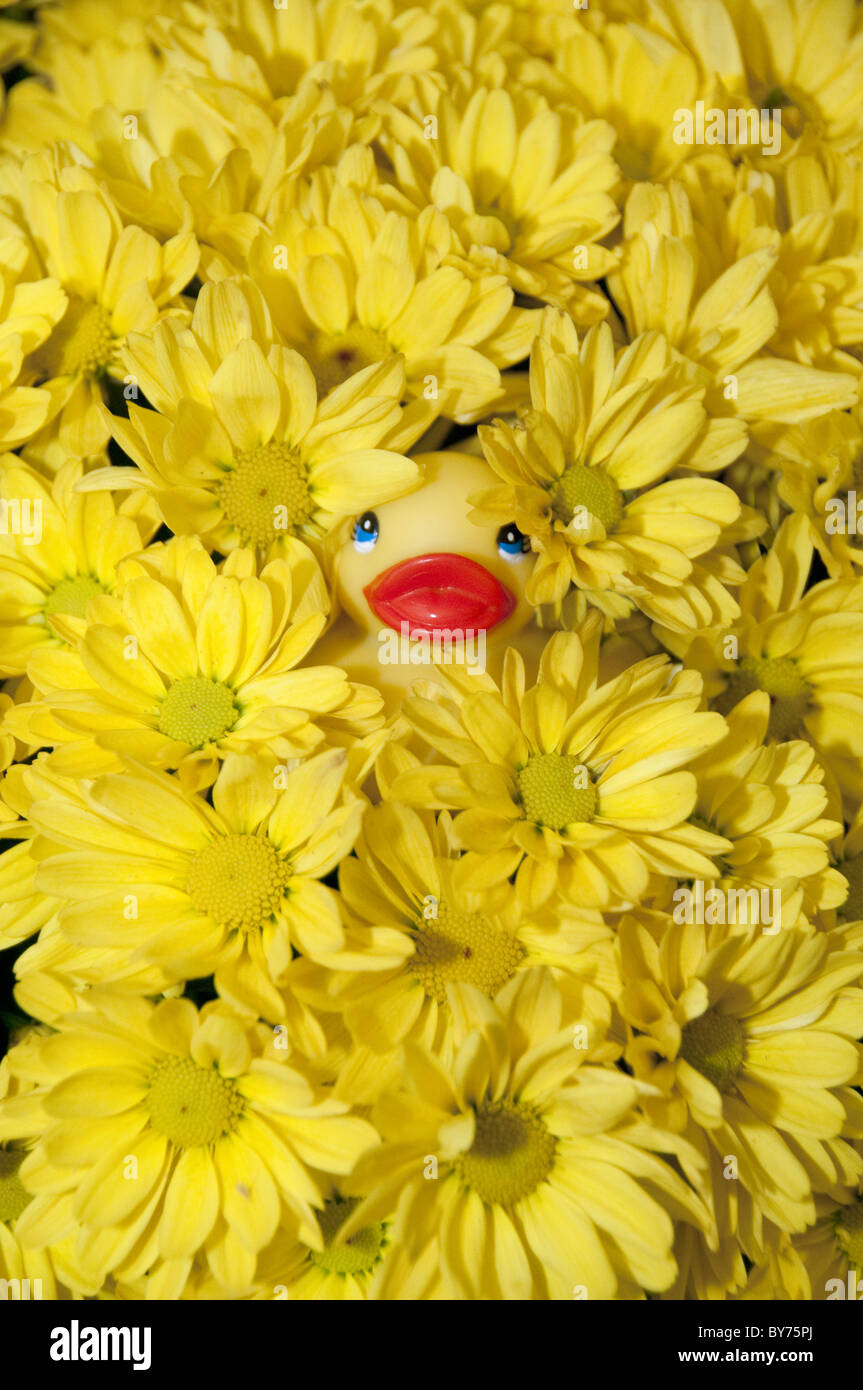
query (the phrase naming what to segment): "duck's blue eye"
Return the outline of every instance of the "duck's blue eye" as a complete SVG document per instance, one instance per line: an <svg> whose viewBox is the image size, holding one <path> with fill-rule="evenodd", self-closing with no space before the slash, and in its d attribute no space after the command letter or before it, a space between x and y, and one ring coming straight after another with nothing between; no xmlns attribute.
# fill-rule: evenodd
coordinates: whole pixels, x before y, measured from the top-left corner
<svg viewBox="0 0 863 1390"><path fill-rule="evenodd" d="M355 524L353 538L355 548L362 553L370 551L377 543L380 531L380 525L376 514L370 510L361 515Z"/></svg>
<svg viewBox="0 0 863 1390"><path fill-rule="evenodd" d="M506 558L518 558L530 549L529 539L516 527L513 522L500 528L497 537L497 546L501 555Z"/></svg>

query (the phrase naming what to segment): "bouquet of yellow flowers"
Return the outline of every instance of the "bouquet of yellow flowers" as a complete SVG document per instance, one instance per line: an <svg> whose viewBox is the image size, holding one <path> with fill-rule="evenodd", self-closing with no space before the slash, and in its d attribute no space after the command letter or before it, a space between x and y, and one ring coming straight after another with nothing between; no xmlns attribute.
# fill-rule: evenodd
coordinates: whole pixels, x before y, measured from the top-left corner
<svg viewBox="0 0 863 1390"><path fill-rule="evenodd" d="M0 835L0 1284L63 1300L827 1300L863 1273L863 39L863 7L846 0L430 0L3 0L0 15Z"/></svg>

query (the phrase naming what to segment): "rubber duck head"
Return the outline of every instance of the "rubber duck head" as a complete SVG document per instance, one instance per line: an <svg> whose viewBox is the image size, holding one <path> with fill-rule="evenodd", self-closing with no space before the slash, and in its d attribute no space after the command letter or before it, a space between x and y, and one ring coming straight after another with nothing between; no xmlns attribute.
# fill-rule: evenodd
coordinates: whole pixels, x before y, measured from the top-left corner
<svg viewBox="0 0 863 1390"><path fill-rule="evenodd" d="M531 565L529 544L513 524L497 528L470 522L470 496L496 485L496 477L486 461L472 454L454 450L418 455L424 479L416 491L355 517L349 534L334 558L333 576L341 609L364 631L377 634L386 627L413 637L447 630L485 633L489 643L505 642L532 620L535 612L524 596Z"/></svg>

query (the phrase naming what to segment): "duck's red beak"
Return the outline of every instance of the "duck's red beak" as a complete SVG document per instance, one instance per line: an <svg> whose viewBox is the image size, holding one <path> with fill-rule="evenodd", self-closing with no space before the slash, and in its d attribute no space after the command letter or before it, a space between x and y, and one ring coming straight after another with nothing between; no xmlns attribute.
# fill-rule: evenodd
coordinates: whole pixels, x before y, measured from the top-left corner
<svg viewBox="0 0 863 1390"><path fill-rule="evenodd" d="M398 631L403 623L409 624L410 635L444 629L481 630L493 627L509 616L516 606L516 597L482 565L461 555L446 553L433 553L410 558L390 567L375 578L363 591L377 618Z"/></svg>

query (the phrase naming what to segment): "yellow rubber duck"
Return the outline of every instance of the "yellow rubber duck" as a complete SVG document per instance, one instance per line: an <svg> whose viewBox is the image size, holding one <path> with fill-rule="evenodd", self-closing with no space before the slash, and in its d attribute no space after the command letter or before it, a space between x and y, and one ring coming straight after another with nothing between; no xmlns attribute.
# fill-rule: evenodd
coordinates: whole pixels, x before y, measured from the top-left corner
<svg viewBox="0 0 863 1390"><path fill-rule="evenodd" d="M377 687L392 710L417 679L436 679L435 662L460 662L470 671L486 670L497 681L506 647L514 644L534 662L548 637L534 624L535 610L524 597L531 564L529 543L514 524L497 528L470 522L470 496L496 485L497 478L482 457L456 449L416 456L423 480L414 492L354 517L339 548L332 553L330 576L340 614L315 650L315 661L341 666L353 680Z"/></svg>

